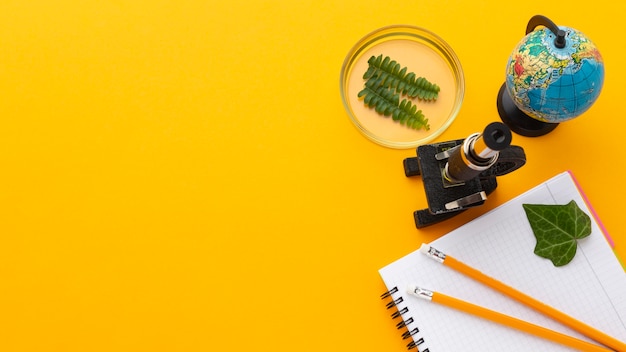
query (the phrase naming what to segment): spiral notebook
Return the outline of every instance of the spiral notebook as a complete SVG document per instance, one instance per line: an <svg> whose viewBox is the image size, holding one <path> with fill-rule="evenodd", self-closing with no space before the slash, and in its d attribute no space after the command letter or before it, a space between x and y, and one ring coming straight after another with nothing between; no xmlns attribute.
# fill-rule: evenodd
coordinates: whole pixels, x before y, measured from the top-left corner
<svg viewBox="0 0 626 352"><path fill-rule="evenodd" d="M626 341L626 276L623 268L613 251L610 240L571 173L564 172L434 241L430 245L487 274L621 341ZM423 352L476 351L544 351L548 352L571 351L568 347L440 305L406 295L407 286L416 285L439 292L590 342L585 336L433 260L417 250L378 270L388 290L384 296L403 335L409 342L407 347ZM521 204L566 204L572 200L592 219L592 235L578 241L578 247L574 259L565 266L555 267L552 262L534 254L535 239Z"/></svg>

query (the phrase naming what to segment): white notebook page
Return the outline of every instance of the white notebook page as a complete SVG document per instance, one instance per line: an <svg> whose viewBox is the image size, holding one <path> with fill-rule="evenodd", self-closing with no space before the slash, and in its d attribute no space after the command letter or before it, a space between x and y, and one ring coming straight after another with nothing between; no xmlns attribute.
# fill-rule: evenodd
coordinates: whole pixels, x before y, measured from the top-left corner
<svg viewBox="0 0 626 352"><path fill-rule="evenodd" d="M430 243L433 247L591 326L621 341L626 341L626 275L569 173L564 172L469 223ZM383 268L379 272L389 290L396 286L399 291L393 295L394 300L402 296L403 301L398 307L408 307L408 312L402 315L404 319L413 318L413 322L407 326L409 330L420 329L413 337L416 342L423 338L418 351L440 352L455 351L572 351L567 347L431 302L406 295L407 286L414 285L439 292L588 341L586 337L499 293L433 260L417 250ZM592 235L578 241L577 253L571 262L561 267L555 267L552 262L533 253L536 241L521 204L566 204L572 200L592 219Z"/></svg>

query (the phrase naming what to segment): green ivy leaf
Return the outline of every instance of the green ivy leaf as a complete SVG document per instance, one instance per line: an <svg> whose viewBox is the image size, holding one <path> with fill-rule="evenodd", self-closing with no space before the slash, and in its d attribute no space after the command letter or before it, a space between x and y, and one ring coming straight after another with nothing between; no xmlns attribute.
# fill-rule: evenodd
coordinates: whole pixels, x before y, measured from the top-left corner
<svg viewBox="0 0 626 352"><path fill-rule="evenodd" d="M568 264L575 256L577 248L577 240L584 238L590 235L591 231L591 221L588 215L579 208L575 201L571 200L567 205L554 205L522 204L532 229L537 241L534 252L537 255L551 260L554 265L558 267Z"/></svg>

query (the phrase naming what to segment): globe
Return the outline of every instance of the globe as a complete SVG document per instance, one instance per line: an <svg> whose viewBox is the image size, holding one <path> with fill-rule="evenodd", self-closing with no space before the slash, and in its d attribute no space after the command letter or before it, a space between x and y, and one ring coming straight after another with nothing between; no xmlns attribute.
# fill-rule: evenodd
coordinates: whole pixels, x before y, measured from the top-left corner
<svg viewBox="0 0 626 352"><path fill-rule="evenodd" d="M550 132L560 123L578 117L590 108L600 95L604 80L604 67L603 60L597 47L589 38L579 31L569 27L557 26L550 20L542 16L536 16L528 23L527 34L514 49L507 62L505 80L498 99L498 108L502 119L515 132L530 136L540 135ZM521 121L530 118L536 121ZM546 28L534 29L540 25Z"/></svg>

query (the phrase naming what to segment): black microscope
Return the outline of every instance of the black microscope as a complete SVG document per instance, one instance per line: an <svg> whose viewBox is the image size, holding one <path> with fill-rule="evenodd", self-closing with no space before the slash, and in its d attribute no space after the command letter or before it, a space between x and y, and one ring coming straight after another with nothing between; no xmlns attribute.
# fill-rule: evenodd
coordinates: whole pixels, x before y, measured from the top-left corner
<svg viewBox="0 0 626 352"><path fill-rule="evenodd" d="M450 141L420 146L416 149L417 156L404 159L404 170L407 177L418 176L422 177L429 208L415 211L414 216L416 227L420 228L431 225L450 218L469 208L484 204L487 196L495 190L497 186L496 177L507 174L525 165L526 159L523 148L511 145L512 136L509 128L501 122L493 122L486 127L482 133L475 133L466 138Z"/></svg>

